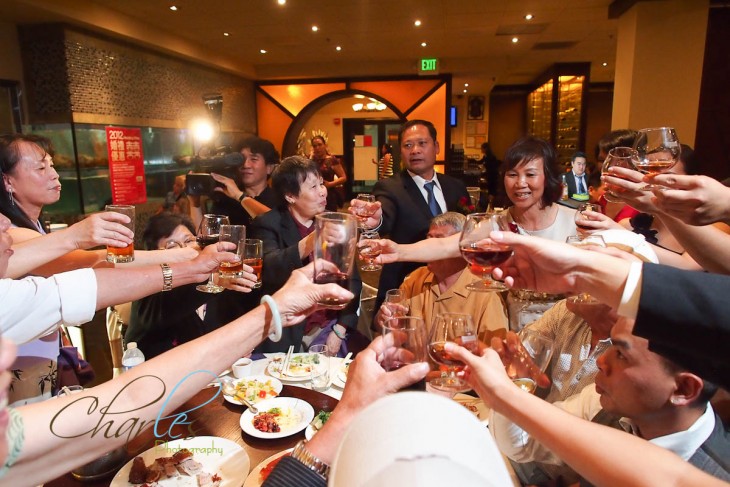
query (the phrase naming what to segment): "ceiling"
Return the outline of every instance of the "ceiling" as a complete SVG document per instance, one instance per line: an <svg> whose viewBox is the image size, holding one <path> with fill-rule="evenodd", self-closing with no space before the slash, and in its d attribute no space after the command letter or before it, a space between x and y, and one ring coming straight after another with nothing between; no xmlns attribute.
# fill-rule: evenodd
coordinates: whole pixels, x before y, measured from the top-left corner
<svg viewBox="0 0 730 487"><path fill-rule="evenodd" d="M555 62L590 62L592 82L613 82L616 45L617 20L608 18L610 0L288 0L282 5L273 0L4 0L0 4L0 15L3 20L14 23L65 22L230 71L257 80L292 78L319 78L416 74L420 57L439 58L440 72L453 74L453 93L487 94L494 85L523 84L531 81ZM422 21L420 28L413 25L416 18ZM534 15L532 21L524 19L527 13ZM178 11L169 10L171 5L177 5ZM312 24L320 28L312 32Z"/></svg>

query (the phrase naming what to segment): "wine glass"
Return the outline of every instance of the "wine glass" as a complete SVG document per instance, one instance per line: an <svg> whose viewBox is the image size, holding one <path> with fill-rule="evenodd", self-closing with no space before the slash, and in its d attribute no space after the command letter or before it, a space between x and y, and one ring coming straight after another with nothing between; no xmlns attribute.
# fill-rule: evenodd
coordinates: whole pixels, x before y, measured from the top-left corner
<svg viewBox="0 0 730 487"><path fill-rule="evenodd" d="M357 220L353 215L334 212L325 212L315 216L314 271L314 282L320 284L335 283L348 290L357 246ZM321 307L327 309L342 309L347 305L347 301L343 301L335 298L328 298L317 303Z"/></svg>
<svg viewBox="0 0 730 487"><path fill-rule="evenodd" d="M372 242L361 244L358 248L360 259L365 263L359 268L364 271L376 271L382 269L382 265L374 263L374 261L381 253L381 248L377 245L373 245L373 240L380 239L380 235L376 232L367 231L362 233L359 238L359 242L366 242L369 240Z"/></svg>
<svg viewBox="0 0 730 487"><path fill-rule="evenodd" d="M602 175L611 175L608 171L610 167L616 166L630 169L634 169L634 165L633 161L638 158L638 154L634 149L627 147L615 147L609 151L608 155L605 160L602 167ZM606 190L603 197L609 202L614 203L619 203L623 201L615 194L611 192L611 185L606 184Z"/></svg>
<svg viewBox="0 0 730 487"><path fill-rule="evenodd" d="M402 316L389 319L383 327L382 337L385 349L382 354L383 359L381 365L385 371L396 370L406 365L426 361L427 336L425 324L421 317ZM420 381L403 389L425 391L425 378Z"/></svg>
<svg viewBox="0 0 730 487"><path fill-rule="evenodd" d="M471 316L466 314L452 313L443 313L436 316L429 340L428 351L430 358L438 364L447 368L446 373L429 381L430 386L441 391L454 393L467 391L471 389L468 383L456 374L465 368L465 363L452 357L445 350L445 344L450 341L466 348L476 355L479 351L476 327Z"/></svg>
<svg viewBox="0 0 730 487"><path fill-rule="evenodd" d="M580 220L587 219L582 212L589 211L601 213L601 209L600 205L592 203L583 203L578 206L574 219L577 227L585 231L593 231L597 229L589 226L582 225L577 222Z"/></svg>
<svg viewBox="0 0 730 487"><path fill-rule="evenodd" d="M513 251L510 246L496 243L489 238L490 233L496 230L511 231L506 215L498 213L475 213L468 215L462 231L459 244L462 256L470 264L469 268L472 273L482 278L482 281L473 282L466 286L469 290L480 292L495 292L504 291L508 288L503 284L492 279L490 274L494 268L504 262L512 256Z"/></svg>
<svg viewBox="0 0 730 487"><path fill-rule="evenodd" d="M544 373L548 366L553 353L553 341L536 331L525 328L520 334L521 345L511 361L507 366L507 373L512 379L515 384L527 392L534 393L536 387L536 383L535 379L537 375Z"/></svg>
<svg viewBox="0 0 730 487"><path fill-rule="evenodd" d="M642 129L639 131L634 143L634 148L638 154L632 161L637 170L645 174L654 175L664 173L670 169L677 163L681 150L680 142L674 129L669 127L661 127ZM659 187L654 185L649 184L641 188L643 190L650 190Z"/></svg>
<svg viewBox="0 0 730 487"><path fill-rule="evenodd" d="M406 316L410 309L407 297L400 289L391 289L387 291L383 304L390 312L393 317Z"/></svg>
<svg viewBox="0 0 730 487"><path fill-rule="evenodd" d="M605 248L607 247L604 238L600 235L594 235L572 236L567 237L566 243L576 247L595 246ZM568 298L569 301L582 304L602 304L587 293L578 293L580 294Z"/></svg>
<svg viewBox="0 0 730 487"><path fill-rule="evenodd" d="M365 230L365 223L375 212L372 203L375 203L376 199L373 195L365 193L359 193L356 198L357 200L365 202L367 204L360 206L356 206L354 210L356 215L358 219L358 228Z"/></svg>
<svg viewBox="0 0 730 487"><path fill-rule="evenodd" d="M230 224L227 216L223 215L204 214L198 232L197 240L201 250L208 245L215 244L219 241L220 229L221 225L226 225ZM211 273L208 283L199 285L195 288L199 291L209 293L218 293L223 292L224 288L213 283L214 273Z"/></svg>

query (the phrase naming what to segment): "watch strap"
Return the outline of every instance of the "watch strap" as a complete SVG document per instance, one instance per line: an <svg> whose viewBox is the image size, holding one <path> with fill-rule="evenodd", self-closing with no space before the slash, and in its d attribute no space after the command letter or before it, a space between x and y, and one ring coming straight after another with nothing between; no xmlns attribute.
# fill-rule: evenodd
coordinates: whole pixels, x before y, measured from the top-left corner
<svg viewBox="0 0 730 487"><path fill-rule="evenodd" d="M330 466L312 454L306 447L307 440L300 440L295 446L291 454L292 458L298 461L308 468L322 477L326 480L328 477Z"/></svg>
<svg viewBox="0 0 730 487"><path fill-rule="evenodd" d="M162 291L164 292L173 290L172 281L173 275L172 270L167 263L163 263L159 265L161 266L163 277L163 284Z"/></svg>

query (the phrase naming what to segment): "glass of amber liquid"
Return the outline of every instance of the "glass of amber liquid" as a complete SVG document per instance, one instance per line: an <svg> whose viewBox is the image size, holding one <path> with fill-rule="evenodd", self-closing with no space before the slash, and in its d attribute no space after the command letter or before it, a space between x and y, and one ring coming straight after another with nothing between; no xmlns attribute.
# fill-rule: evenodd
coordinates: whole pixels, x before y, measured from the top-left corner
<svg viewBox="0 0 730 487"><path fill-rule="evenodd" d="M223 278L235 278L243 276L243 258L245 249L246 235L246 228L242 225L224 225L220 225L219 241L224 242L230 242L236 244L236 249L229 251L235 254L237 258L228 262L221 262L219 265L219 275Z"/></svg>
<svg viewBox="0 0 730 487"><path fill-rule="evenodd" d="M263 248L263 242L259 239L246 239L245 244L243 258L243 263L251 267L256 275L257 277L257 281L253 288L260 288L262 284Z"/></svg>
<svg viewBox="0 0 730 487"><path fill-rule="evenodd" d="M107 246L107 254L106 261L114 263L126 263L134 261L134 245L132 241L127 247L117 247ZM106 205L105 211L109 211L119 213L126 215L130 218L130 222L124 225L133 232L135 228L135 207L132 205Z"/></svg>

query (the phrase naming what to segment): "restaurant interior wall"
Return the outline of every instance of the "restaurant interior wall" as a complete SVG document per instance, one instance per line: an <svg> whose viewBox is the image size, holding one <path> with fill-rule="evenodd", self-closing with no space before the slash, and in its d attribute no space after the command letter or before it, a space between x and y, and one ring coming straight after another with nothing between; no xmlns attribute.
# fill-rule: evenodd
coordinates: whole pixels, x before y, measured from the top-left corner
<svg viewBox="0 0 730 487"><path fill-rule="evenodd" d="M220 132L216 145L231 144L239 135L255 133L254 83L246 79L143 48L59 24L36 26L19 26L29 120L25 131L42 133L51 137L58 150L56 161L64 188L60 202L46 209L55 218L72 219L80 213L98 210L109 197L108 165L104 127L108 125L142 128L148 196L151 205L157 205L171 188L174 176L186 172L188 168L176 165L172 158L178 155L190 155L200 147L192 141L189 125L194 118L208 118L202 99L203 93L222 93L224 101Z"/></svg>

